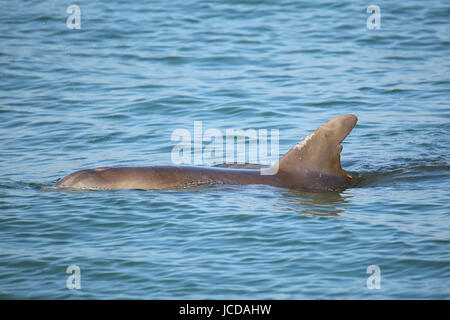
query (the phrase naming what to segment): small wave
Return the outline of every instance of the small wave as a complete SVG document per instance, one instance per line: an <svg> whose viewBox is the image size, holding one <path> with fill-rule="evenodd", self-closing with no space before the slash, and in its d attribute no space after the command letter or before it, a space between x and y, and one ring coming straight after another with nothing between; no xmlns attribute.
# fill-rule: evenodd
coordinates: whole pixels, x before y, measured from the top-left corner
<svg viewBox="0 0 450 320"><path fill-rule="evenodd" d="M416 182L420 181L435 180L437 178L448 174L450 166L444 165L418 165L420 166L415 166L403 168L392 168L388 170L381 169L379 170L366 172L352 173L354 178L354 182L351 187L356 188L390 185L408 181L412 181Z"/></svg>

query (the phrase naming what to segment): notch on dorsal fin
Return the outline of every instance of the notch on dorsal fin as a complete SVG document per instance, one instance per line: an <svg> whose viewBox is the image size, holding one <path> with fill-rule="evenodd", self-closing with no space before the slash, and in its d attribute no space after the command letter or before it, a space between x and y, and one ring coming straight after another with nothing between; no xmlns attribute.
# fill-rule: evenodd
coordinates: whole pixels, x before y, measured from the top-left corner
<svg viewBox="0 0 450 320"><path fill-rule="evenodd" d="M312 173L324 174L330 176L340 176L350 178L352 177L341 168L340 157L340 153L342 150L341 142L345 139L357 123L357 116L349 114L336 117L321 126L289 150L273 167L277 171L291 175L300 175Z"/></svg>

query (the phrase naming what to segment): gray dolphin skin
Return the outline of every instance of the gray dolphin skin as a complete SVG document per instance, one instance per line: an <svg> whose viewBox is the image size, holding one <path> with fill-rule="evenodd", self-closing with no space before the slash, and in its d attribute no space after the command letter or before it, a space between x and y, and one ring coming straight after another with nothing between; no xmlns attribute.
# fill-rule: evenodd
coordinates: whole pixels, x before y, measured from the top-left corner
<svg viewBox="0 0 450 320"><path fill-rule="evenodd" d="M350 185L353 177L341 168L340 155L342 148L341 144L357 123L357 117L353 115L343 115L334 118L321 126L293 147L276 163L264 173L264 169L253 168L249 169L244 166L235 168L187 166L160 166L138 167L105 167L78 171L68 175L56 183L55 187L62 188L86 189L99 190L124 189L140 189L145 190L189 188L202 185L235 184L243 185L252 184L260 184L309 191L339 191Z"/></svg>

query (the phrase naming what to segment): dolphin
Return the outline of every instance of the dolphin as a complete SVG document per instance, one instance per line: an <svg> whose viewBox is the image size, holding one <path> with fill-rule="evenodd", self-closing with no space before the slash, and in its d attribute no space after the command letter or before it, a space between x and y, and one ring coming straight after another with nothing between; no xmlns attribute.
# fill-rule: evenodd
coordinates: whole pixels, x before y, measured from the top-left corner
<svg viewBox="0 0 450 320"><path fill-rule="evenodd" d="M256 166L207 167L195 166L159 166L137 167L102 167L77 171L68 175L57 182L55 187L60 188L90 189L94 190L133 189L151 190L189 188L203 185L234 184L246 185L251 184L257 184L309 191L336 191L343 190L351 184L353 177L341 168L340 154L342 150L341 142L345 139L357 123L356 115L347 114L336 117L325 123L294 146L276 163L268 168L263 168Z"/></svg>

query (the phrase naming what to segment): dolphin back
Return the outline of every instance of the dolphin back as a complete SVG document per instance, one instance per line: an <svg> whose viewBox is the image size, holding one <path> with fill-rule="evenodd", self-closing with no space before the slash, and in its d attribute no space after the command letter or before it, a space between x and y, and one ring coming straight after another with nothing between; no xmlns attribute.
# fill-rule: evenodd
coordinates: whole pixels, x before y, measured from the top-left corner
<svg viewBox="0 0 450 320"><path fill-rule="evenodd" d="M191 167L165 166L137 167L120 167L87 169L78 171L70 174L56 183L56 187L68 187L80 189L160 189L181 188L209 184L266 184L275 186L315 191L338 190L344 188L348 182L353 178L341 168L340 155L342 148L341 143L356 125L357 117L353 115L342 115L327 122L294 146L273 166L268 168L253 164L228 164L219 168Z"/></svg>

